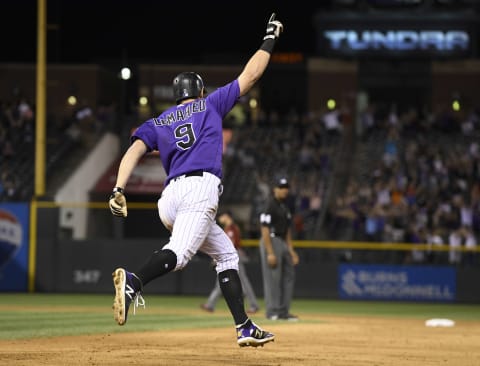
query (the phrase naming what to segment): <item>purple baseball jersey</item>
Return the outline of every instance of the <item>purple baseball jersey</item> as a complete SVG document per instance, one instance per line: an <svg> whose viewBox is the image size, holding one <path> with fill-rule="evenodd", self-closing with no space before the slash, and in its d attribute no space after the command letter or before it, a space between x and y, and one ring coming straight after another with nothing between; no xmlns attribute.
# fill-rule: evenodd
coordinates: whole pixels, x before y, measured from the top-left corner
<svg viewBox="0 0 480 366"><path fill-rule="evenodd" d="M222 166L223 144L222 123L224 118L237 102L240 94L239 81L235 80L209 94L204 98L197 99L188 103L171 107L155 118L150 119L141 124L131 137L131 142L140 139L145 143L149 151L159 151L160 158L167 175L165 186L175 177L193 171L202 170L213 174L222 179Z"/></svg>

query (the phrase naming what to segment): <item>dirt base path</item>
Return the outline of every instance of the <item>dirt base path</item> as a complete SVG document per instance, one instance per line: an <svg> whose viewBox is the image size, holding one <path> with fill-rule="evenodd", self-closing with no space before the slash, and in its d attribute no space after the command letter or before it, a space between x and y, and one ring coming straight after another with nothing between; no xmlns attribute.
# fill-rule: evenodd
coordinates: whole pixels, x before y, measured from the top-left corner
<svg viewBox="0 0 480 366"><path fill-rule="evenodd" d="M234 329L225 328L194 330L183 330L135 333L122 333L82 336L47 338L28 340L0 341L0 364L6 366L27 365L113 365L165 365L174 366L193 365L197 366L238 365L252 366L256 365L333 366L466 366L480 366L480 322L457 322L454 327L425 327L424 320L400 319L369 317L333 317L323 316L304 319L298 322L263 322L262 326L276 334L275 342L256 348L241 348L236 345Z"/></svg>

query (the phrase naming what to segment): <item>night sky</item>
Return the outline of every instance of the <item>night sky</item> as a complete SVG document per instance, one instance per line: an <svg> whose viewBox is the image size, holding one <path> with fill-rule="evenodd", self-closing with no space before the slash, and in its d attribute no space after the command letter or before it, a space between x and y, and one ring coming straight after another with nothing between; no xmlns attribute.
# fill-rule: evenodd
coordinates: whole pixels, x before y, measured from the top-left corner
<svg viewBox="0 0 480 366"><path fill-rule="evenodd" d="M166 63L173 61L201 62L206 54L212 60L216 54L241 55L250 55L260 46L269 16L273 11L286 27L276 50L302 52L308 55L315 53L315 40L313 16L316 11L328 8L329 1L319 1L314 4L291 1L205 1L187 2L182 6L180 1L136 0L47 0L47 21L49 28L47 35L47 56L49 62L68 63L93 63L118 59L125 57L132 60ZM36 62L37 0L1 0L0 28L2 39L0 62Z"/></svg>

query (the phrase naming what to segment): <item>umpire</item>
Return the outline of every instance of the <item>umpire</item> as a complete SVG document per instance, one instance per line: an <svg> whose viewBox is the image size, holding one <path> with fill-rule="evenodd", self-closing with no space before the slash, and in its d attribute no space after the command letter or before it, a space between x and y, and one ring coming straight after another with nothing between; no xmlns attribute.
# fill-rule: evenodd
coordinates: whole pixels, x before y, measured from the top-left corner
<svg viewBox="0 0 480 366"><path fill-rule="evenodd" d="M287 178L282 177L274 181L273 194L265 209L260 215L261 236L260 247L260 251L266 312L266 317L271 320L298 320L298 317L290 313L290 307L293 294L295 278L295 266L299 263L299 258L293 247L291 237L291 230L292 216L286 201L289 193L289 184Z"/></svg>

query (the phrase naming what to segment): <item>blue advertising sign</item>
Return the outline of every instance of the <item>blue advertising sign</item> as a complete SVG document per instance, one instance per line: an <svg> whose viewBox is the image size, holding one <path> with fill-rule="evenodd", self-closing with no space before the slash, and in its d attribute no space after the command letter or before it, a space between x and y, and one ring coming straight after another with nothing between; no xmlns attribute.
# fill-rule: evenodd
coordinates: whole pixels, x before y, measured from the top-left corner
<svg viewBox="0 0 480 366"><path fill-rule="evenodd" d="M370 265L341 264L339 267L338 290L340 298L347 299L384 300L417 301L454 301L456 294L456 270L452 267L416 266Z"/></svg>
<svg viewBox="0 0 480 366"><path fill-rule="evenodd" d="M0 291L26 291L28 282L28 264L29 230L29 205L26 203L0 203Z"/></svg>
<svg viewBox="0 0 480 366"><path fill-rule="evenodd" d="M389 29L385 30L368 30L360 31L348 29L335 29L333 30L325 30L322 35L328 40L328 44L331 49L335 51L342 52L390 50L391 51L409 51L422 52L426 51L437 52L453 52L457 50L462 52L470 49L471 45L470 35L466 31L460 30L448 30L450 31L436 30L420 31L411 29L393 30Z"/></svg>
<svg viewBox="0 0 480 366"><path fill-rule="evenodd" d="M424 12L413 14L407 11L395 11L385 12L380 15L372 13L359 13L329 12L320 11L314 17L317 36L317 53L322 56L326 56L354 58L358 56L405 59L413 57L431 59L462 58L475 56L478 51L475 46L478 39L479 18L474 13L434 12L428 13Z"/></svg>

